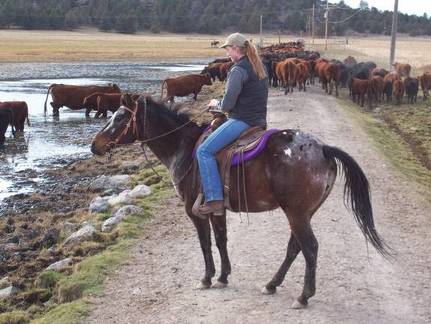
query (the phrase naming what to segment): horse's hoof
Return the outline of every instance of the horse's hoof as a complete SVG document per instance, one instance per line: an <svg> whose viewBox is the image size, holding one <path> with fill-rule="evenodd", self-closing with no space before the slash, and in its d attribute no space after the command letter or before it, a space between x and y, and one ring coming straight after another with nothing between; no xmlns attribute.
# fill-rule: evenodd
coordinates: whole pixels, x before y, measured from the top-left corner
<svg viewBox="0 0 431 324"><path fill-rule="evenodd" d="M218 281L212 285L212 288L218 289L222 289L227 287L228 284L227 283L223 283L223 282Z"/></svg>
<svg viewBox="0 0 431 324"><path fill-rule="evenodd" d="M305 305L296 300L295 301L292 305L291 308L294 309L302 309L306 308L307 305Z"/></svg>
<svg viewBox="0 0 431 324"><path fill-rule="evenodd" d="M264 287L263 287L261 291L262 293L262 294L266 295L270 295L275 294L276 290L277 289L272 290L268 290L266 286Z"/></svg>
<svg viewBox="0 0 431 324"><path fill-rule="evenodd" d="M212 286L211 285L210 283L206 283L200 282L196 287L197 290L203 290L208 289Z"/></svg>

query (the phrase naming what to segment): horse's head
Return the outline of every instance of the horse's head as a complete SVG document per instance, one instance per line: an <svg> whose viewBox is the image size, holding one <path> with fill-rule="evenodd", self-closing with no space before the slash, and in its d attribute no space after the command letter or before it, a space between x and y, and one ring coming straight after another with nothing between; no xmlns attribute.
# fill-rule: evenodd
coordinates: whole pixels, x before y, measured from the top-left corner
<svg viewBox="0 0 431 324"><path fill-rule="evenodd" d="M94 154L103 155L114 147L119 144L129 144L141 138L142 134L139 133L139 126L141 118L140 109L141 106L145 106L146 102L146 98L142 95L138 100L134 101L131 94L124 94L121 98L121 107L113 114L111 118L101 131L98 132L92 141L91 150Z"/></svg>

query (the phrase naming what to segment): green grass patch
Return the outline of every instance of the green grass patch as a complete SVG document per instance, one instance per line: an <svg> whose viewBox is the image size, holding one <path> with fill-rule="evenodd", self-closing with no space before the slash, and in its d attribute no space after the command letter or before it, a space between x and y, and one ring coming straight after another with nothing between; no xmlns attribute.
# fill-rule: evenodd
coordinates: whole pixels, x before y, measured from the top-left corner
<svg viewBox="0 0 431 324"><path fill-rule="evenodd" d="M85 299L82 299L69 303L62 304L55 307L50 311L42 317L31 322L37 324L50 324L54 323L58 324L62 324L81 323L86 316L90 313L91 309L91 303Z"/></svg>
<svg viewBox="0 0 431 324"><path fill-rule="evenodd" d="M40 273L35 281L35 286L39 288L49 289L53 289L56 286L57 282L61 280L65 275L61 273L54 271L46 271L41 273Z"/></svg>
<svg viewBox="0 0 431 324"><path fill-rule="evenodd" d="M342 105L353 119L357 120L367 133L370 135L378 149L390 163L410 179L418 184L417 189L427 200L431 201L431 171L424 166L410 144L383 119L385 113L393 114L401 128L407 130L413 125L422 131L414 132L416 138L417 133L426 137L427 131L423 128L426 128L425 119L430 117L430 113L422 115L422 109L420 105L412 107L405 105L397 107L384 105L373 112L366 112L357 105L347 100L348 96L343 94L340 101ZM431 138L427 138L427 146ZM411 113L413 108L417 110ZM388 113L387 109L391 109Z"/></svg>
<svg viewBox="0 0 431 324"><path fill-rule="evenodd" d="M38 279L39 285L50 289L54 284L54 304L42 315L35 319L33 323L79 323L90 312L91 306L88 297L100 293L103 289L103 283L107 276L119 265L126 260L131 248L145 231L145 226L153 211L162 206L161 201L174 193L169 185L167 169L159 165L156 168L159 173L165 179L152 186L152 194L137 201L137 205L144 209L144 213L140 215L134 215L124 220L114 230L114 234L118 239L101 252L95 255L87 257L75 266L72 274L68 276L61 274L41 274ZM145 170L133 177L134 185L141 183L153 175L152 171ZM100 222L104 219L103 215L97 218Z"/></svg>
<svg viewBox="0 0 431 324"><path fill-rule="evenodd" d="M0 324L25 324L30 323L30 319L26 312L20 311L13 311L15 312L3 313L5 314L0 314Z"/></svg>

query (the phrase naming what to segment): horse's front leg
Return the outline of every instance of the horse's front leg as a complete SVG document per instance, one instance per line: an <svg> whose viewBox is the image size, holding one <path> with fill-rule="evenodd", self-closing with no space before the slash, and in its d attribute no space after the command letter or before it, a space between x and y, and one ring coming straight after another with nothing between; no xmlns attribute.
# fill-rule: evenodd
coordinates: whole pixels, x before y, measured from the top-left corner
<svg viewBox="0 0 431 324"><path fill-rule="evenodd" d="M211 287L211 281L215 274L215 267L211 249L211 236L209 220L207 219L203 219L193 216L190 211L189 216L196 228L198 235L205 263L205 273L204 277L201 281L199 288L202 289L206 289Z"/></svg>
<svg viewBox="0 0 431 324"><path fill-rule="evenodd" d="M222 216L211 216L210 220L212 225L216 242L217 247L219 251L221 260L221 273L216 282L213 286L215 288L225 288L228 283L228 276L231 272L231 266L228 254L227 247L227 240L226 217L226 213Z"/></svg>

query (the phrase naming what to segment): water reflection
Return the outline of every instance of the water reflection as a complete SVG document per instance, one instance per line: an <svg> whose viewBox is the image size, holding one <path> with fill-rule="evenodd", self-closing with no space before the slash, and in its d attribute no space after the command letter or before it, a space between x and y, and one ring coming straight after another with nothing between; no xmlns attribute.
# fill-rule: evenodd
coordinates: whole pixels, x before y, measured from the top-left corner
<svg viewBox="0 0 431 324"><path fill-rule="evenodd" d="M19 134L14 138L9 129L6 134L5 148L0 149L0 203L5 197L18 193L30 192L34 186L44 180L41 172L48 166L60 166L90 155L89 143L94 135L107 121L91 118L85 118L85 110L72 111L66 108L60 108L60 118L52 118L52 110L49 104L51 97L47 103L47 116L44 115L44 105L49 84L56 83L75 85L105 85L109 83L117 83L123 91L155 93L160 91L161 81L166 78L191 73L197 73L203 68L204 64L157 64L123 63L77 63L61 64L53 63L49 64L33 63L11 64L0 66L0 101L26 101L29 108L29 116L31 127L25 126L24 134Z"/></svg>

